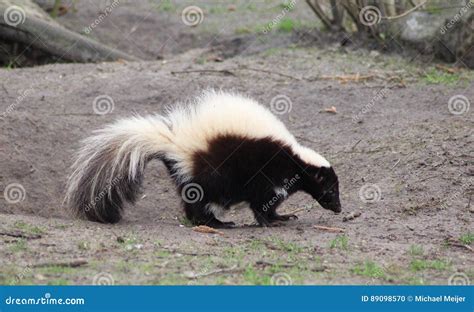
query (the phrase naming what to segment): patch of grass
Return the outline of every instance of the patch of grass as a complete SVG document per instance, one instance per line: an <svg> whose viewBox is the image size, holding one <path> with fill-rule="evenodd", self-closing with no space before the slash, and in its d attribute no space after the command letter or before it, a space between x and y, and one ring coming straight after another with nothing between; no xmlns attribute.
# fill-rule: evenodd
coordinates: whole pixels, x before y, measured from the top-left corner
<svg viewBox="0 0 474 312"><path fill-rule="evenodd" d="M57 279L49 280L47 283L47 285L52 285L56 286L65 285L69 285L70 283L69 281L63 278L59 278Z"/></svg>
<svg viewBox="0 0 474 312"><path fill-rule="evenodd" d="M404 284L405 283L409 285L424 285L426 284L424 279L422 277L418 276L410 276L404 280Z"/></svg>
<svg viewBox="0 0 474 312"><path fill-rule="evenodd" d="M352 270L353 273L357 275L373 278L386 278L386 275L382 267L378 266L375 262L371 261L366 261L362 264L357 264Z"/></svg>
<svg viewBox="0 0 474 312"><path fill-rule="evenodd" d="M295 29L296 25L296 23L293 19L289 18L283 18L277 26L277 30L281 32L291 32Z"/></svg>
<svg viewBox="0 0 474 312"><path fill-rule="evenodd" d="M329 247L332 249L336 248L342 250L348 250L349 248L349 240L347 235L338 235L330 242Z"/></svg>
<svg viewBox="0 0 474 312"><path fill-rule="evenodd" d="M192 227L194 226L190 220L183 216L182 217L178 217L178 222L179 220L180 224L184 225L186 227ZM200 64L201 64L199 59L196 61ZM205 59L201 60L204 62L205 62Z"/></svg>
<svg viewBox="0 0 474 312"><path fill-rule="evenodd" d="M38 271L44 275L61 275L66 274L68 275L73 273L74 271L75 273L75 268L60 266L55 265L51 265L51 266L42 267L37 269Z"/></svg>
<svg viewBox="0 0 474 312"><path fill-rule="evenodd" d="M243 26L245 27L240 27L235 29L235 34L240 35L249 34L253 32L253 30L249 27L247 27Z"/></svg>
<svg viewBox="0 0 474 312"><path fill-rule="evenodd" d="M156 251L155 250L154 256L160 258L167 258L172 254L167 250L161 249Z"/></svg>
<svg viewBox="0 0 474 312"><path fill-rule="evenodd" d="M256 269L249 265L243 273L244 283L254 285L269 285L271 280L270 276L260 274Z"/></svg>
<svg viewBox="0 0 474 312"><path fill-rule="evenodd" d="M289 253L298 253L302 252L304 248L292 242L287 242L279 238L274 238L270 241L272 241L278 249L285 251Z"/></svg>
<svg viewBox="0 0 474 312"><path fill-rule="evenodd" d="M266 247L264 242L262 240L258 239L252 239L248 244L249 249L256 251L260 250L260 251Z"/></svg>
<svg viewBox="0 0 474 312"><path fill-rule="evenodd" d="M423 81L429 84L440 84L451 85L457 83L460 79L460 75L456 73L448 73L443 71L435 70L437 69L433 69L426 73L427 74L423 77Z"/></svg>
<svg viewBox="0 0 474 312"><path fill-rule="evenodd" d="M80 241L77 245L79 250L90 250L90 246L89 242L85 241Z"/></svg>
<svg viewBox="0 0 474 312"><path fill-rule="evenodd" d="M449 261L442 260L438 259L434 260L417 259L413 259L410 263L409 267L412 271L416 272L428 269L432 269L441 271L443 270L447 270L451 265Z"/></svg>
<svg viewBox="0 0 474 312"><path fill-rule="evenodd" d="M45 232L44 230L36 226L32 225L26 223L21 221L18 221L14 223L14 227L20 230L29 234L33 234L38 235L44 234Z"/></svg>
<svg viewBox="0 0 474 312"><path fill-rule="evenodd" d="M282 10L287 10L285 11L290 12L294 10L296 3L293 4L291 0L288 0L278 5L278 8Z"/></svg>
<svg viewBox="0 0 474 312"><path fill-rule="evenodd" d="M469 245L473 243L474 241L474 233L470 232L465 234L464 234L460 236L459 240L462 244Z"/></svg>
<svg viewBox="0 0 474 312"><path fill-rule="evenodd" d="M158 7L158 10L165 11L163 12L175 11L176 9L175 5L173 4L171 0L163 0Z"/></svg>
<svg viewBox="0 0 474 312"><path fill-rule="evenodd" d="M10 246L10 248L9 248L11 252L17 252L26 251L28 247L27 245L27 241L24 239L19 239Z"/></svg>
<svg viewBox="0 0 474 312"><path fill-rule="evenodd" d="M424 252L423 247L419 245L411 245L409 251L410 255L413 256L422 256Z"/></svg>

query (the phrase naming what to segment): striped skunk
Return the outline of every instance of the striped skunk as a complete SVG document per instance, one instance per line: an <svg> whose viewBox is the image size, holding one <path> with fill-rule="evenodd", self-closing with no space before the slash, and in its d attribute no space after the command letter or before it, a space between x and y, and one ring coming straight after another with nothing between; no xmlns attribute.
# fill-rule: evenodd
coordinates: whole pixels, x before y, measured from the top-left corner
<svg viewBox="0 0 474 312"><path fill-rule="evenodd" d="M68 181L66 204L79 216L94 221L106 223L115 223L120 221L124 202L134 203L137 197L147 162L153 159L159 159L164 162L182 197L186 216L194 225L207 225L213 227L232 227L235 223L219 221L215 216L240 202L247 202L260 226L271 226L297 217L294 215L279 215L275 211L285 198L299 190L309 193L324 208L339 214L341 209L337 176L327 160L312 150L299 144L282 123L270 111L253 100L239 95L214 91L205 91L192 105L176 107L163 115L136 116L118 121L96 131L94 135L84 140Z"/></svg>

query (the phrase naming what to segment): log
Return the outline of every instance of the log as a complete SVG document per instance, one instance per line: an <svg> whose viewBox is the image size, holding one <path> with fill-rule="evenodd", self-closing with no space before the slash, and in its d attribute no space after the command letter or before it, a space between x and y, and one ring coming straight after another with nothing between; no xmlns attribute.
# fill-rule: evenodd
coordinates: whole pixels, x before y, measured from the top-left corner
<svg viewBox="0 0 474 312"><path fill-rule="evenodd" d="M63 60L74 62L91 62L114 61L121 59L129 61L137 61L141 59L100 43L92 39L71 31L59 24L37 5L30 0L0 0L0 37L10 42L17 43L21 43L32 47Z"/></svg>

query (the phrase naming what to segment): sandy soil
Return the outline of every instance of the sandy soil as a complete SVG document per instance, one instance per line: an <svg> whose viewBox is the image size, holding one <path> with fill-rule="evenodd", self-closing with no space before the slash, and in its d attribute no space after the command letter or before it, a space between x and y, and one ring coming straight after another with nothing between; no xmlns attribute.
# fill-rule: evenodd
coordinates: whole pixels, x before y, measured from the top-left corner
<svg viewBox="0 0 474 312"><path fill-rule="evenodd" d="M450 113L448 102L452 97L461 95L472 102L474 98L474 75L464 69L449 74L416 61L409 63L398 57L360 50L349 50L334 43L325 47L293 45L289 48L271 47L249 54L244 53L261 37L251 36L232 43L238 52L217 62L214 56L225 48L202 46L177 55L165 54L164 60L135 63L79 64L58 64L25 69L0 69L0 190L5 191L0 202L0 283L43 284L270 284L274 283L311 284L446 284L451 277L474 280L472 245L473 214L470 202L474 172L473 121L472 109L459 115ZM195 233L184 220L179 199L163 165L151 162L145 181L142 200L128 210L123 221L113 226L75 220L68 216L62 204L68 169L80 140L107 123L135 112L143 114L162 111L166 105L188 100L209 86L243 92L269 106L274 96L285 95L291 100L291 108L279 116L299 140L326 156L339 174L344 214L337 216L320 208L308 195L297 194L285 202L281 210L288 212L298 209L299 219L277 228L255 228L249 209L231 212L226 218L238 222L239 227L219 234ZM112 99L114 108L102 116L94 110L94 98L105 95ZM334 233L318 229L314 226L343 228L345 233ZM343 215L358 211L362 216L343 223ZM336 107L337 115L323 111L330 106ZM285 35L290 43L298 33ZM20 191L15 199L14 186ZM374 200L367 194L375 191Z"/></svg>

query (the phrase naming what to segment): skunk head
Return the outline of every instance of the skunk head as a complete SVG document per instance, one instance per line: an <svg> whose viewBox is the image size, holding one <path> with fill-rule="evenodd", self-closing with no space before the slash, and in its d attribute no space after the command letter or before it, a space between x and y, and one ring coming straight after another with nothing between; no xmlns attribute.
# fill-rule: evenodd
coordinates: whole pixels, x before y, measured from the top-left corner
<svg viewBox="0 0 474 312"><path fill-rule="evenodd" d="M339 196L339 187L338 178L333 168L331 167L317 167L309 166L305 171L303 185L303 190L311 195L324 208L332 211L336 213L341 213L341 206Z"/></svg>

